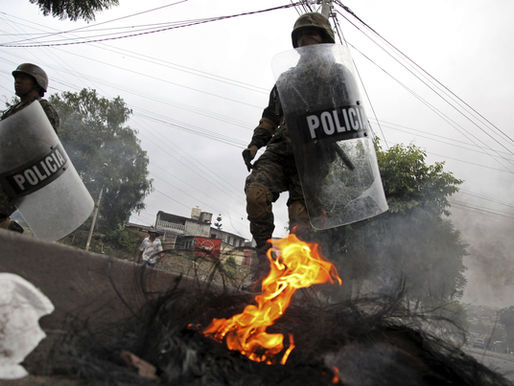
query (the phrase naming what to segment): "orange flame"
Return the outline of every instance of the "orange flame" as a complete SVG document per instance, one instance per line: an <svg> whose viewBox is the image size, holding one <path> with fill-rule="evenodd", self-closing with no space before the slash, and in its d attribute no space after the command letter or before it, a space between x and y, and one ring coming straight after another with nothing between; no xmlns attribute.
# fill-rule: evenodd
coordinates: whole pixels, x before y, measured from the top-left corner
<svg viewBox="0 0 514 386"><path fill-rule="evenodd" d="M275 357L284 349L283 334L268 334L265 329L270 326L284 313L297 289L310 287L311 285L337 281L341 286L342 282L338 275L336 267L322 256L316 243L307 243L300 240L293 233L280 240L269 240L276 248L270 248L267 252L267 257L270 262L271 269L269 275L262 281L262 293L255 297L256 305L248 305L242 313L233 316L229 319L213 319L210 325L202 333L220 342L226 339L227 347L231 350L237 350L250 359L254 361L272 364ZM289 355L294 348L293 338L290 334L289 339L290 344L283 355L280 363L285 364Z"/></svg>
<svg viewBox="0 0 514 386"><path fill-rule="evenodd" d="M332 383L335 384L339 382L339 376L340 372L338 367L334 366L332 367L333 371L333 374Z"/></svg>

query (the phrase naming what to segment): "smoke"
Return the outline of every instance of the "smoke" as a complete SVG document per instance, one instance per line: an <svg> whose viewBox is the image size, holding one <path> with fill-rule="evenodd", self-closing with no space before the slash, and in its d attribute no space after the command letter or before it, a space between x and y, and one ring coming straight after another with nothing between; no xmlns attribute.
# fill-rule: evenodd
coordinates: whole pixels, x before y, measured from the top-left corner
<svg viewBox="0 0 514 386"><path fill-rule="evenodd" d="M323 246L331 246L322 250L328 259L335 263L343 280L342 290L346 296L360 296L372 293L389 294L404 286L407 299L412 301L413 309L417 309L422 305L424 309L437 307L459 298L465 282L463 274L465 269L462 259L465 254L465 246L451 223L428 210L418 207L407 214L393 213L386 213L371 220L353 224L342 231L338 229L334 230L330 236L319 242Z"/></svg>
<svg viewBox="0 0 514 386"><path fill-rule="evenodd" d="M460 231L468 247L469 254L465 259L465 264L467 268L467 277L468 283L465 289L463 300L470 303L498 307L509 306L513 304L512 297L514 290L514 243L514 209L503 207L500 211L503 215L482 214L477 212L452 207L452 220Z"/></svg>

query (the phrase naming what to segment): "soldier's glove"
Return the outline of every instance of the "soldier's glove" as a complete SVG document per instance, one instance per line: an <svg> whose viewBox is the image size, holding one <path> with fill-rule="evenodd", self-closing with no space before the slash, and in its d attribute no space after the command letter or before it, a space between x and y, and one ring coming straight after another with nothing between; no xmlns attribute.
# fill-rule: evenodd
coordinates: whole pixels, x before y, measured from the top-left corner
<svg viewBox="0 0 514 386"><path fill-rule="evenodd" d="M245 149L242 153L243 158L249 172L251 170L253 166L251 162L255 157L256 154L258 150L257 146L253 145L249 145L247 149Z"/></svg>

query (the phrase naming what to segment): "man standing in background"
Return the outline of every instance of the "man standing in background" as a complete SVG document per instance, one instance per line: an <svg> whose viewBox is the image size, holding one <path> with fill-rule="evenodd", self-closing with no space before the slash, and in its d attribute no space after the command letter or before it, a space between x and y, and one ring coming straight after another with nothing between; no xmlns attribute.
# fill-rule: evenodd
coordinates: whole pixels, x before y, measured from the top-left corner
<svg viewBox="0 0 514 386"><path fill-rule="evenodd" d="M144 266L154 267L155 265L162 256L163 247L159 238L158 239L159 233L152 229L148 231L149 236L144 239L140 245L137 263L140 263L142 258Z"/></svg>

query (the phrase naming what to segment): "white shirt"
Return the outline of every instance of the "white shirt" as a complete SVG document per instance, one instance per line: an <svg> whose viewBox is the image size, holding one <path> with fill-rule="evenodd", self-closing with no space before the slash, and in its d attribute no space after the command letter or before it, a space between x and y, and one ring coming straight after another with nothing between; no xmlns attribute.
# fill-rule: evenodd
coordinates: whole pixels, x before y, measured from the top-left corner
<svg viewBox="0 0 514 386"><path fill-rule="evenodd" d="M147 261L148 263L155 264L159 259L158 253L163 250L162 246L161 241L157 238L152 242L148 236L142 242L140 246L139 250L143 252L142 257L143 261Z"/></svg>

